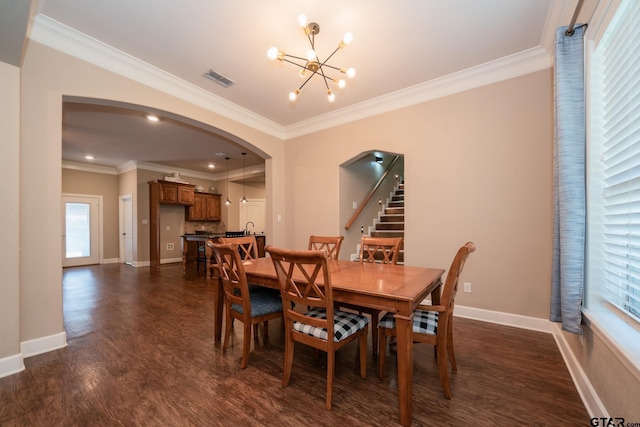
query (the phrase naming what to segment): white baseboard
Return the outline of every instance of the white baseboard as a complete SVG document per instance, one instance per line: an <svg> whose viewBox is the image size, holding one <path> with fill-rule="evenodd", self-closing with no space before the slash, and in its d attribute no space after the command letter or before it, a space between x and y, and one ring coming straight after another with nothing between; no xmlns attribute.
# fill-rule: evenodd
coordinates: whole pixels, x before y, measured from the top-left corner
<svg viewBox="0 0 640 427"><path fill-rule="evenodd" d="M52 335L21 342L21 352L25 358L37 355L62 348L67 347L66 335L65 331L57 334Z"/></svg>
<svg viewBox="0 0 640 427"><path fill-rule="evenodd" d="M514 314L456 305L454 312L454 316L509 326L542 332L552 333L552 322L546 319L537 318Z"/></svg>
<svg viewBox="0 0 640 427"><path fill-rule="evenodd" d="M0 378L12 375L20 372L24 370L25 368L23 361L23 357L21 353L14 355L10 356L0 359Z"/></svg>
<svg viewBox="0 0 640 427"><path fill-rule="evenodd" d="M590 382L588 378L566 340L559 323L553 324L553 334L554 338L563 358L579 394L587 411L592 418L609 418L608 412Z"/></svg>
<svg viewBox="0 0 640 427"><path fill-rule="evenodd" d="M554 338L576 388L587 411L591 417L602 417L609 418L605 407L587 377L562 333L560 325L549 320L513 314L455 305L454 316L525 329L552 334Z"/></svg>
<svg viewBox="0 0 640 427"><path fill-rule="evenodd" d="M104 259L102 260L102 264L115 264L120 263L120 259L118 258L112 258L108 259Z"/></svg>
<svg viewBox="0 0 640 427"><path fill-rule="evenodd" d="M165 264L182 262L182 257L177 257L175 258L160 259L160 264ZM131 265L135 267L146 267L150 266L150 261L133 261Z"/></svg>

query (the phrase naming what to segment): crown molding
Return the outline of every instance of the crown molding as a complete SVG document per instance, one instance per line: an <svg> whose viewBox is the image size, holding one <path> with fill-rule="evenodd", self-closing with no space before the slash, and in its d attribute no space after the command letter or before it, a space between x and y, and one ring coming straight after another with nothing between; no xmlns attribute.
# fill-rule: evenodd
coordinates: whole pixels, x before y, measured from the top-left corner
<svg viewBox="0 0 640 427"><path fill-rule="evenodd" d="M38 14L32 22L30 39L37 42L153 88L169 94L223 116L239 122L275 137L283 138L283 128L278 124L196 86L160 69L71 28L42 14Z"/></svg>
<svg viewBox="0 0 640 427"><path fill-rule="evenodd" d="M62 160L62 168L64 169L77 170L81 171L97 173L113 175L117 175L121 172L116 168L108 166L96 165L70 161L66 160Z"/></svg>
<svg viewBox="0 0 640 427"><path fill-rule="evenodd" d="M551 53L543 47L534 48L408 88L286 126L282 126L153 66L75 30L40 13L33 21L30 36L32 40L181 99L280 139L286 140L406 107L549 68L553 60ZM549 20L557 21L567 8L555 7L549 13ZM544 37L541 43L548 44Z"/></svg>
<svg viewBox="0 0 640 427"><path fill-rule="evenodd" d="M131 163L135 164L135 169L141 169L145 170L170 174L174 172L178 172L182 175L190 177L195 178L210 180L217 180L216 175L180 168L159 164L148 162L144 162L130 161L124 164L125 167L131 167Z"/></svg>
<svg viewBox="0 0 640 427"><path fill-rule="evenodd" d="M113 175L118 175L139 169L169 174L176 172L189 177L217 181L227 179L227 172L211 174L180 168L149 162L128 161L117 167L94 165L71 161L63 160L62 165L63 169L77 170L81 171ZM251 178L265 174L265 165L253 165L245 168L244 172L240 169L230 170L228 176L229 180L233 181Z"/></svg>
<svg viewBox="0 0 640 427"><path fill-rule="evenodd" d="M420 84L326 114L288 126L285 131L285 140L328 128L422 103L468 90L549 68L552 64L552 57L544 48L537 47L506 57Z"/></svg>

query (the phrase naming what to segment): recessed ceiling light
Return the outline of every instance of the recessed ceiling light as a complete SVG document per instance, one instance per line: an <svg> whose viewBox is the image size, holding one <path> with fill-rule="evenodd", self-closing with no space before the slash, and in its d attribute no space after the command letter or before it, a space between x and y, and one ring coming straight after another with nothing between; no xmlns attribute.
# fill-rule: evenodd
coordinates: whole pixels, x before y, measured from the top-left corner
<svg viewBox="0 0 640 427"><path fill-rule="evenodd" d="M158 122L159 120L160 119L156 116L151 114L146 115L146 117L149 121L155 122Z"/></svg>
<svg viewBox="0 0 640 427"><path fill-rule="evenodd" d="M211 164L208 164L208 168L212 169L216 167L215 166L213 163L209 163Z"/></svg>
<svg viewBox="0 0 640 427"><path fill-rule="evenodd" d="M86 155L85 158L87 160L94 160L94 156L90 155Z"/></svg>

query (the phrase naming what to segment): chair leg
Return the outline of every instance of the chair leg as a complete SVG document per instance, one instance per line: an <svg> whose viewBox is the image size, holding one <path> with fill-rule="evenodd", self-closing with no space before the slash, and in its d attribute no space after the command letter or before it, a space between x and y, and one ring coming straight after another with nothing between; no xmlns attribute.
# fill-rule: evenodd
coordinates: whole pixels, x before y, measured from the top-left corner
<svg viewBox="0 0 640 427"><path fill-rule="evenodd" d="M447 352L451 366L452 371L457 371L457 366L455 358L454 347L453 347L452 324L452 320L451 318L448 325L447 344Z"/></svg>
<svg viewBox="0 0 640 427"><path fill-rule="evenodd" d="M243 348L241 365L241 369L247 368L250 349L251 339L250 340L251 335L251 331L252 325L248 322L245 321L244 327Z"/></svg>
<svg viewBox="0 0 640 427"><path fill-rule="evenodd" d="M372 312L371 315L372 340L372 352L374 357L376 357L378 353L378 336L377 332L379 319L379 312Z"/></svg>
<svg viewBox="0 0 640 427"><path fill-rule="evenodd" d="M294 343L290 336L285 336L285 344L284 365L282 385L283 388L288 386L291 374L294 351Z"/></svg>
<svg viewBox="0 0 640 427"><path fill-rule="evenodd" d="M361 378L365 379L366 377L367 350L367 340L368 330L364 330L366 331L360 336L359 340L360 348L359 346L360 358L360 372ZM374 335L376 335L377 331L374 331Z"/></svg>
<svg viewBox="0 0 640 427"><path fill-rule="evenodd" d="M446 345L437 346L437 361L439 372L439 374L445 396L447 399L451 399L451 391L449 382L448 369L447 353Z"/></svg>
<svg viewBox="0 0 640 427"><path fill-rule="evenodd" d="M334 374L335 364L335 351L327 351L327 379L326 402L326 406L325 404L327 410L331 410L332 404L332 391Z"/></svg>
<svg viewBox="0 0 640 427"><path fill-rule="evenodd" d="M384 367L386 355L387 336L385 328L378 328L379 344L379 378L381 381L384 377Z"/></svg>
<svg viewBox="0 0 640 427"><path fill-rule="evenodd" d="M232 327L233 323L233 319L229 313L227 308L227 310L225 310L227 313L225 325L225 334L223 346L223 353L225 353L227 349L231 334Z"/></svg>

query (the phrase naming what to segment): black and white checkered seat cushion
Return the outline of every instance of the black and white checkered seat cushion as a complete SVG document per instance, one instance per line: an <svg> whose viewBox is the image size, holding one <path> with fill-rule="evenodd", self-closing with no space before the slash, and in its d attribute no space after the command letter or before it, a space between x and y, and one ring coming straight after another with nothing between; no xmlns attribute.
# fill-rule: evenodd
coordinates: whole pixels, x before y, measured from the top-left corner
<svg viewBox="0 0 640 427"><path fill-rule="evenodd" d="M369 323L369 319L365 316L359 314L335 310L334 313L334 342L338 342L344 339L362 329ZM327 339L328 334L326 329L321 328L308 325L301 322L296 321L292 324L294 330L322 339ZM315 318L327 319L327 317L325 309L319 308L313 308L304 315Z"/></svg>
<svg viewBox="0 0 640 427"><path fill-rule="evenodd" d="M414 313L412 332L422 334L437 335L439 312L422 310L417 309ZM392 313L388 313L379 321L378 326L381 328L385 328L392 329L396 327L394 315Z"/></svg>
<svg viewBox="0 0 640 427"><path fill-rule="evenodd" d="M283 310L282 305L281 295L268 292L260 292L250 292L251 317L258 317L264 315L278 312ZM242 314L243 314L243 309L242 305L236 304L232 304L232 309Z"/></svg>

